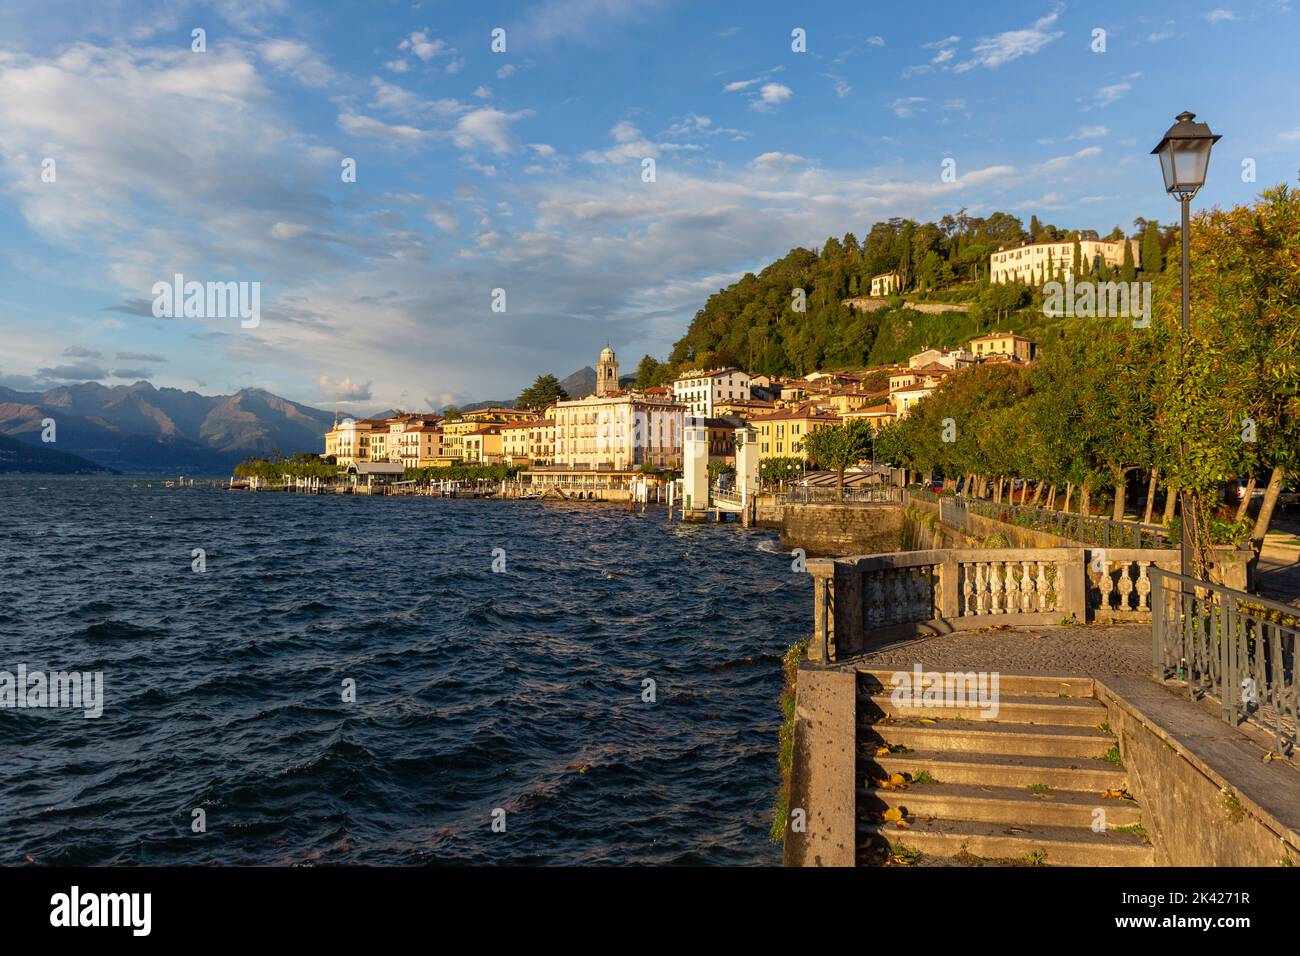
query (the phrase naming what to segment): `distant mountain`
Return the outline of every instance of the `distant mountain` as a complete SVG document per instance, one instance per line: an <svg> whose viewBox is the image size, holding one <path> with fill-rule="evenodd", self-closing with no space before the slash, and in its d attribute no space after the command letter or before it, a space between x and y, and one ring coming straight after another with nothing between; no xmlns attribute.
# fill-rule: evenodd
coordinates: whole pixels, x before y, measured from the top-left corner
<svg viewBox="0 0 1300 956"><path fill-rule="evenodd" d="M101 473L116 473L82 457L53 449L46 445L34 445L0 434L0 474L46 474L85 475Z"/></svg>
<svg viewBox="0 0 1300 956"><path fill-rule="evenodd" d="M43 420L50 417L57 425L57 448L118 471L202 474L227 474L236 462L248 455L278 452L324 451L324 432L333 424L333 413L288 401L262 389L245 389L232 396L208 396L172 388L158 389L143 380L129 386L108 387L95 383L63 386L43 392L20 392L0 387L0 433L39 446Z"/></svg>
<svg viewBox="0 0 1300 956"><path fill-rule="evenodd" d="M572 398L582 398L594 393L596 385L596 370L590 366L586 366L560 381L560 387Z"/></svg>

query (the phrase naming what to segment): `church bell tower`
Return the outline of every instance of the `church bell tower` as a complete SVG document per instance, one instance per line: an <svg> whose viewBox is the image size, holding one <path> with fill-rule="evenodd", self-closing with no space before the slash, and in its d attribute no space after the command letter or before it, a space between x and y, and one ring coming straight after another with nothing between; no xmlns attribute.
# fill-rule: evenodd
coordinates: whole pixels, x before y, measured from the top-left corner
<svg viewBox="0 0 1300 956"><path fill-rule="evenodd" d="M619 366L614 352L608 344L600 353L597 370L596 393L598 397L612 394L619 389Z"/></svg>

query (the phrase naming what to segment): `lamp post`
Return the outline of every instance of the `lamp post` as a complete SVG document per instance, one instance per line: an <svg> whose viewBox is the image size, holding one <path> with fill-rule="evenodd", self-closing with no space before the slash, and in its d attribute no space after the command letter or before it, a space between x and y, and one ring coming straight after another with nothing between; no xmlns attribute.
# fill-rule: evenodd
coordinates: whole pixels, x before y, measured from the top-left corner
<svg viewBox="0 0 1300 956"><path fill-rule="evenodd" d="M1194 122L1195 114L1185 111L1176 116L1176 122L1150 154L1159 156L1166 192L1179 200L1181 205L1181 329L1180 356L1185 363L1190 329L1190 251L1189 202L1205 183L1212 146L1222 137L1212 133L1207 124ZM1189 497L1185 490L1180 489L1181 533L1180 558L1180 574L1188 576L1191 552L1187 507ZM1180 443L1180 454L1185 464L1187 454L1187 442L1185 436Z"/></svg>

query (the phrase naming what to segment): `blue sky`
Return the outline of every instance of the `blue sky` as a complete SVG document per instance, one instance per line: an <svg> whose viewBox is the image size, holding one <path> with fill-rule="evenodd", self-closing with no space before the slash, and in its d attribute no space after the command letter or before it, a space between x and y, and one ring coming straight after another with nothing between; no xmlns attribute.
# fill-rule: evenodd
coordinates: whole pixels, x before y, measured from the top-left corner
<svg viewBox="0 0 1300 956"><path fill-rule="evenodd" d="M821 3L552 0L536 3L391 2L294 4L281 0L6 2L0 12L0 384L24 390L89 379L118 385L138 379L215 394L255 385L323 408L423 407L514 395L540 372L563 376L593 360L608 338L629 371L645 352L663 358L710 293L790 250L897 215L921 219L999 209L1069 227L1131 229L1134 217L1175 218L1149 151L1180 110L1190 109L1223 135L1198 205L1241 203L1300 169L1300 16L1286 0L1178 2ZM154 318L152 286L181 272L188 280L261 282L262 323L246 330L230 319ZM191 51L192 29L206 30L206 53ZM356 183L341 182L341 162L356 160ZM492 29L505 29L506 52L490 50ZM807 52L791 51L793 29L806 30ZM1242 182L1242 160L1254 159L1258 182ZM943 159L956 161L957 182L941 181ZM494 288L506 289L506 312L491 311ZM642 182L643 159L655 159L656 181ZM55 159L56 181L42 182L44 159ZM1105 52L1093 52L1095 28L1105 29Z"/></svg>

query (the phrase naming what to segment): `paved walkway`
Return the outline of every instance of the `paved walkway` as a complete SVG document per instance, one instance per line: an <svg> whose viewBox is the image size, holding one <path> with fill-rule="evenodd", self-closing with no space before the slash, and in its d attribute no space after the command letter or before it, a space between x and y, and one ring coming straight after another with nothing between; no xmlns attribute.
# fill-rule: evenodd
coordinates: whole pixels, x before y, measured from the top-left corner
<svg viewBox="0 0 1300 956"><path fill-rule="evenodd" d="M916 663L933 670L953 670L998 671L1011 674L1064 674L1073 676L1148 675L1151 669L1151 630L1149 624L1051 626L957 631L951 634L907 639L852 660L870 666L910 668Z"/></svg>
<svg viewBox="0 0 1300 956"><path fill-rule="evenodd" d="M1297 523L1293 519L1288 521L1277 521L1266 536L1257 566L1257 578L1260 594L1271 599L1300 607L1300 536L1297 532Z"/></svg>

